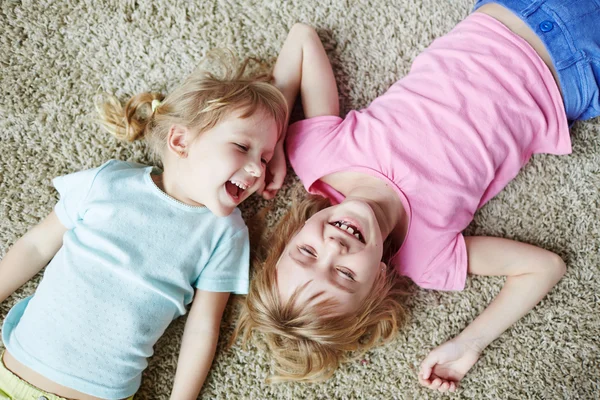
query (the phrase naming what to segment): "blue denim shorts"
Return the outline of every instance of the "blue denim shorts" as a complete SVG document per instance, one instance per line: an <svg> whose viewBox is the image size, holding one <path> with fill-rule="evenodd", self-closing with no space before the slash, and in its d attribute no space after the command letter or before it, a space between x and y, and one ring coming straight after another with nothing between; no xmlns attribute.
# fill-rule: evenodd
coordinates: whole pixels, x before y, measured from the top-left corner
<svg viewBox="0 0 600 400"><path fill-rule="evenodd" d="M505 7L521 18L539 37L544 44L552 60L558 75L567 117L570 122L589 119L600 115L600 0L478 0L475 5L474 10L488 3L496 3Z"/></svg>

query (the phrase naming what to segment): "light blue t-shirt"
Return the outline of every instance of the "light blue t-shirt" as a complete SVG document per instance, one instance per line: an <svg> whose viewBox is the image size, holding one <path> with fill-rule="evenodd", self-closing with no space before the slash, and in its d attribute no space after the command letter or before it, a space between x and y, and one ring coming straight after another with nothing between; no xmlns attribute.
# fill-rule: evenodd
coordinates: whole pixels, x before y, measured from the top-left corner
<svg viewBox="0 0 600 400"><path fill-rule="evenodd" d="M153 354L153 346L172 320L184 314L193 297L195 288L216 292L248 293L249 252L248 231L237 208L229 217L217 217L206 208L186 205L168 196L155 185L151 178L152 167L118 161L111 161L100 167L56 178L53 182L61 197L54 210L59 219L68 229L63 238L63 245L46 268L43 278L34 295L23 300L10 310L3 327L2 338L6 347L17 360L54 382L94 396L111 399L125 398L134 394L140 386L142 371L147 367L147 358Z"/></svg>

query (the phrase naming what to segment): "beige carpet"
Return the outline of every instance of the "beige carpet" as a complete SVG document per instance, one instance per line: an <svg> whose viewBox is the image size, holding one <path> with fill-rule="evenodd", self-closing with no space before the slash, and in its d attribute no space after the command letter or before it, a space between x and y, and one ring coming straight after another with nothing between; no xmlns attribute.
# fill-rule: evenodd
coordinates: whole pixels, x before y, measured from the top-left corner
<svg viewBox="0 0 600 400"><path fill-rule="evenodd" d="M111 158L146 161L144 146L119 144L92 123L94 94L100 89L115 93L122 98L144 90L169 90L189 73L207 50L216 46L228 46L243 55L255 55L267 59L275 57L292 23L302 21L318 27L338 76L343 112L366 105L409 69L411 60L436 37L448 31L470 11L471 0L331 1L307 0L277 1L197 0L194 5L181 1L33 1L1 0L0 5L0 255L16 240L50 211L57 198L49 180L55 176L99 165ZM536 156L512 184L479 213L469 232L514 238L555 251L566 260L569 272L549 296L533 311L488 347L454 398L499 399L599 399L600 382L600 272L600 119L574 127L574 154L566 157ZM225 350L223 344L231 332L231 325L224 324L222 342L201 396L205 399L422 399L441 397L418 386L415 370L429 349L459 333L488 303L502 286L502 278L470 279L463 293L434 293L415 289L409 305L413 316L395 342L366 354L365 361L347 364L326 383L313 385L297 384L268 385L263 382L271 370L268 358L256 348ZM167 399L172 385L184 320L176 321L157 345L137 399ZM14 302L35 291L39 275L0 306L2 320ZM288 205L290 189L297 181L290 175L287 188L277 199L278 212ZM263 204L253 200L244 205L248 216Z"/></svg>

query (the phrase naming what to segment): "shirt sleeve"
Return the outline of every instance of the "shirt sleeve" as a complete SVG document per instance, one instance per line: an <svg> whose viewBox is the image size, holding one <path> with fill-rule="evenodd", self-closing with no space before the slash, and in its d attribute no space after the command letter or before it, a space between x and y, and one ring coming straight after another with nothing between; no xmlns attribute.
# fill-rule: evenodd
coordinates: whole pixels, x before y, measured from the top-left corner
<svg viewBox="0 0 600 400"><path fill-rule="evenodd" d="M59 193L59 200L55 206L54 210L59 220L66 228L71 229L75 226L77 221L81 219L83 214L83 205L88 195L99 172L113 161L109 161L100 167L77 172L70 174L54 178L52 182Z"/></svg>
<svg viewBox="0 0 600 400"><path fill-rule="evenodd" d="M422 288L446 291L456 291L464 289L466 280L468 259L467 258L466 246L462 232L454 236L429 265L425 268L424 273L410 278Z"/></svg>
<svg viewBox="0 0 600 400"><path fill-rule="evenodd" d="M232 292L238 294L247 294L249 285L249 261L250 253L248 231L246 226L235 234L229 239L223 242L214 252L200 274L194 285L197 289L214 292Z"/></svg>
<svg viewBox="0 0 600 400"><path fill-rule="evenodd" d="M336 155L336 151L343 151L343 144L342 136L338 136L338 131L344 120L337 116L320 116L298 121L289 127L286 139L286 149L288 158L293 169L307 190L315 181L323 176L323 172L338 167L339 161Z"/></svg>

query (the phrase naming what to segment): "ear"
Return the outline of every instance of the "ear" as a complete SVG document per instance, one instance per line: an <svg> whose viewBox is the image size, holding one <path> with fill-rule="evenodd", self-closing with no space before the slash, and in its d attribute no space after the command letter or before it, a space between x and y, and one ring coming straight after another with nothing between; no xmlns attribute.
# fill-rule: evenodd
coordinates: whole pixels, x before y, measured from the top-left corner
<svg viewBox="0 0 600 400"><path fill-rule="evenodd" d="M383 274L385 274L387 270L388 267L387 266L384 262L380 262L379 268L380 266L380 272Z"/></svg>
<svg viewBox="0 0 600 400"><path fill-rule="evenodd" d="M191 137L190 132L188 128L182 125L175 124L171 126L168 133L167 142L168 149L173 152L179 157L186 157L189 143L189 138Z"/></svg>

